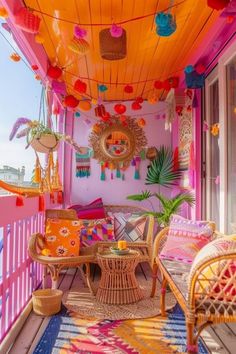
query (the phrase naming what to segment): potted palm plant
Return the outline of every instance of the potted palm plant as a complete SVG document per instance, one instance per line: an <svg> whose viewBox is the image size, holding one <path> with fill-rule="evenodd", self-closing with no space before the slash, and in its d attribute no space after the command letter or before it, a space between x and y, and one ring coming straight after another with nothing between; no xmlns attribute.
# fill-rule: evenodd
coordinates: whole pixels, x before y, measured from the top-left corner
<svg viewBox="0 0 236 354"><path fill-rule="evenodd" d="M152 193L148 190L144 191L140 194L129 195L126 199L137 201L141 201L148 200L154 197L158 199L159 203L159 210L155 211L152 203L151 203L153 211L147 213L152 215L157 219L159 226L163 227L168 225L170 220L171 215L179 212L181 205L186 202L188 205L193 206L195 202L195 199L191 192L180 192L175 196L171 198L166 197L163 193L159 192L161 188L168 188L176 186L178 181L181 176L181 172L176 164L174 160L173 152L169 147L161 146L158 151L157 156L152 162L148 170L146 180L147 185L158 184L158 193Z"/></svg>

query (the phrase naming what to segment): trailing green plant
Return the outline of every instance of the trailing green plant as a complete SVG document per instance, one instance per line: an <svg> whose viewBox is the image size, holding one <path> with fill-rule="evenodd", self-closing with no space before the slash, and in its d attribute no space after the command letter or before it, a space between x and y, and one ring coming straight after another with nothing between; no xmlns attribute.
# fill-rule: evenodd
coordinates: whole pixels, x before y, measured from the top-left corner
<svg viewBox="0 0 236 354"><path fill-rule="evenodd" d="M150 166L147 173L146 182L147 185L156 184L159 186L159 193L152 193L148 190L144 191L140 194L129 195L127 199L136 201L140 201L148 200L151 204L153 211L147 212L147 214L152 215L156 218L160 226L166 226L169 224L171 215L179 212L182 204L186 203L192 207L195 203L195 199L191 192L178 193L177 195L171 198L168 198L161 193L160 192L160 188L166 187L169 188L175 186L177 182L181 177L181 172L177 167L176 169L173 153L171 149L165 146L161 146L158 151L157 156ZM155 211L152 203L150 199L154 197L158 198L159 204L159 211Z"/></svg>

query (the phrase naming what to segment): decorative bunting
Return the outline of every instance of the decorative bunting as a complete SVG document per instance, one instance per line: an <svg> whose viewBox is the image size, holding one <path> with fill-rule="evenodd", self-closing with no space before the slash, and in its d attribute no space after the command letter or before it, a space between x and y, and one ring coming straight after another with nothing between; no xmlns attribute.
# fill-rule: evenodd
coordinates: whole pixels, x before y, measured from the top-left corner
<svg viewBox="0 0 236 354"><path fill-rule="evenodd" d="M82 178L85 177L89 177L90 175L90 149L87 147L81 147L80 150L80 152L76 152L76 177Z"/></svg>

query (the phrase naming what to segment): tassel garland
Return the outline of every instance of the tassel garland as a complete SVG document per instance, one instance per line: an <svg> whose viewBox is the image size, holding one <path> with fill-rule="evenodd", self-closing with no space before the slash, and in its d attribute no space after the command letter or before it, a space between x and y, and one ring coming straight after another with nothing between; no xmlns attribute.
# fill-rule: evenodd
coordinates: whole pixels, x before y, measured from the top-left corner
<svg viewBox="0 0 236 354"><path fill-rule="evenodd" d="M24 204L24 200L22 196L17 196L16 199L16 206L23 206Z"/></svg>
<svg viewBox="0 0 236 354"><path fill-rule="evenodd" d="M63 204L63 192L62 191L58 191L57 196L57 203L59 204Z"/></svg>
<svg viewBox="0 0 236 354"><path fill-rule="evenodd" d="M140 174L139 170L141 161L141 157L140 156L136 156L135 159L135 170L134 179L138 180L139 178L140 180Z"/></svg>
<svg viewBox="0 0 236 354"><path fill-rule="evenodd" d="M39 206L38 210L40 211L44 211L45 209L45 200L43 195L40 195L39 198Z"/></svg>

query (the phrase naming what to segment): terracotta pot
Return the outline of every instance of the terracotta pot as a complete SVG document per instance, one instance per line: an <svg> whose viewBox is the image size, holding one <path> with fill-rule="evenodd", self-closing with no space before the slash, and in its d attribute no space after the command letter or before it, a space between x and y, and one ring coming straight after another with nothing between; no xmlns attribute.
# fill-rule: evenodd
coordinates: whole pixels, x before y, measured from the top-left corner
<svg viewBox="0 0 236 354"><path fill-rule="evenodd" d="M38 152L45 153L51 152L57 150L59 146L59 140L55 134L42 134L44 135L36 136L34 137L30 143L33 149Z"/></svg>

